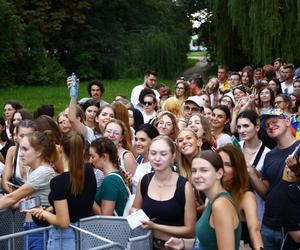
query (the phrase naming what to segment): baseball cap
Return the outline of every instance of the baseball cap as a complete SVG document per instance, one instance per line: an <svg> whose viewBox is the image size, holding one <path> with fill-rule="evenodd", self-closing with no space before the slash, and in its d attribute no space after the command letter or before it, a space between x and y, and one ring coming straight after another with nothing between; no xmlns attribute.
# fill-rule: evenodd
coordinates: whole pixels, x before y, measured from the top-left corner
<svg viewBox="0 0 300 250"><path fill-rule="evenodd" d="M271 116L278 117L286 119L289 118L289 114L284 112L283 110L277 108L273 108L271 109L270 109L261 114L262 117L269 117Z"/></svg>
<svg viewBox="0 0 300 250"><path fill-rule="evenodd" d="M185 104L187 102L193 102L199 107L200 107L204 108L205 106L205 101L199 96L191 96L189 97L188 97L186 101L185 100Z"/></svg>

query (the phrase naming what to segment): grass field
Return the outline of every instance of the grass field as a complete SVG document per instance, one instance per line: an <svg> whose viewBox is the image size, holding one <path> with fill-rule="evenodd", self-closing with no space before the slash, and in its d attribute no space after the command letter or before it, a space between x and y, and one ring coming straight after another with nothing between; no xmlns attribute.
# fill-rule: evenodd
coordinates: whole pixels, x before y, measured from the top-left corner
<svg viewBox="0 0 300 250"><path fill-rule="evenodd" d="M187 53L187 57L192 57L207 56L208 54L208 52L202 51L195 51Z"/></svg>
<svg viewBox="0 0 300 250"><path fill-rule="evenodd" d="M32 112L41 104L53 104L55 108L56 115L61 111L66 108L69 102L69 95L68 90L64 84L59 85L43 86L17 86L2 88L0 94L0 104L3 108L3 104L6 100L13 99L18 100L25 108ZM142 83L144 79L131 79L109 80L103 80L105 87L105 92L102 99L108 102L112 102L114 98L117 94L121 94L125 96L130 99L131 90L134 86ZM87 89L87 82L82 82L84 83L80 83L80 88L79 92L78 99L88 96ZM158 82L162 82L166 84L173 89L172 80L162 80L158 79Z"/></svg>

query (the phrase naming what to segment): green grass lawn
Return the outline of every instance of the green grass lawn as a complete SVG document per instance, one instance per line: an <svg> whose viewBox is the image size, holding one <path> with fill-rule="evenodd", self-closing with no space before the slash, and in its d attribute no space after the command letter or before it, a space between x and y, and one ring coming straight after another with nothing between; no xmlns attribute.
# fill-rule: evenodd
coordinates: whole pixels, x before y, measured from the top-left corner
<svg viewBox="0 0 300 250"><path fill-rule="evenodd" d="M194 57L203 56L207 56L208 54L208 52L202 51L195 51L187 53L187 57Z"/></svg>
<svg viewBox="0 0 300 250"><path fill-rule="evenodd" d="M0 94L0 98L1 108L6 100L13 99L17 100L27 109L32 112L41 104L53 104L55 108L55 112L56 116L58 113L66 108L69 102L69 95L68 90L65 84L60 85L42 86L22 86L2 87ZM131 91L135 85L142 84L143 80L142 78L140 79L130 79L108 80L103 80L105 87L105 92L102 99L108 102L112 102L114 98L117 94L125 95L129 100L130 98ZM88 96L87 89L87 82L82 82L84 83L80 83L80 88L79 92L78 99ZM171 80L164 80L158 79L159 83L163 82L169 86L173 90L174 86Z"/></svg>

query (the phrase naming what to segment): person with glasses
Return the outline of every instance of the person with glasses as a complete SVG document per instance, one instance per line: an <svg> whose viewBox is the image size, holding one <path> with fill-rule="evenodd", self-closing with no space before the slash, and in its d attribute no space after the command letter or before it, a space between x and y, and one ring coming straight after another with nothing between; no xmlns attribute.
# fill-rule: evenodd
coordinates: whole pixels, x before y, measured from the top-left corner
<svg viewBox="0 0 300 250"><path fill-rule="evenodd" d="M264 243L264 249L269 250L281 249L283 237L282 230L283 223L281 219L281 216L285 210L285 204L282 198L282 193L285 189L287 184L281 180L283 171L285 167L287 157L293 153L295 149L300 143L292 134L289 116L288 114L279 109L271 109L269 112L264 114L265 125L268 135L277 142L277 146L268 153L266 155L261 173L260 173L254 168L248 168L251 184L254 189L265 201L265 209L262 224L261 231Z"/></svg>
<svg viewBox="0 0 300 250"><path fill-rule="evenodd" d="M158 114L157 118L154 123L154 124L158 131L160 135L165 135L169 137L174 141L176 140L179 129L177 125L177 121L175 116L172 113L168 112L162 112Z"/></svg>
<svg viewBox="0 0 300 250"><path fill-rule="evenodd" d="M274 102L274 107L282 110L287 113L292 114L292 104L290 96L283 94L278 94L275 99Z"/></svg>
<svg viewBox="0 0 300 250"><path fill-rule="evenodd" d="M153 122L153 120L156 116L156 112L157 100L155 96L151 94L146 94L143 100L142 106L143 104L143 109L142 113L144 120L145 123L149 123Z"/></svg>
<svg viewBox="0 0 300 250"><path fill-rule="evenodd" d="M117 148L120 168L127 174L133 176L135 172L137 164L134 156L132 152L131 153L132 148L131 145L130 132L126 127L123 121L116 119L112 119L106 126L104 129L104 133L103 136L110 139L116 146Z"/></svg>
<svg viewBox="0 0 300 250"><path fill-rule="evenodd" d="M199 96L190 96L184 103L183 110L184 108L184 117L187 123L191 116L196 113L203 113L205 105L205 101Z"/></svg>
<svg viewBox="0 0 300 250"><path fill-rule="evenodd" d="M232 72L229 78L229 81L232 89L241 84L241 75L237 72Z"/></svg>
<svg viewBox="0 0 300 250"><path fill-rule="evenodd" d="M131 103L133 104L134 108L141 110L142 107L141 106L142 104L139 99L140 94L143 89L148 88L154 91L154 94L157 100L159 100L160 95L158 91L154 89L153 90L155 83L156 85L157 77L157 72L149 70L150 71L146 71L144 76L144 80L143 84L135 86L132 91L131 94Z"/></svg>
<svg viewBox="0 0 300 250"><path fill-rule="evenodd" d="M178 80L177 82L176 80L175 92L175 96L178 101L182 104L189 96L189 86L187 82L183 80Z"/></svg>

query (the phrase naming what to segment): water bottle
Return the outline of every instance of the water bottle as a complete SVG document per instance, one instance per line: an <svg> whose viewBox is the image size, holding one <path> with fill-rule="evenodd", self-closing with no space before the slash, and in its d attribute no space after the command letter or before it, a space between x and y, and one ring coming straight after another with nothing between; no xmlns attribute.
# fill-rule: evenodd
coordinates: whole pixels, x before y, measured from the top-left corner
<svg viewBox="0 0 300 250"><path fill-rule="evenodd" d="M76 75L74 72L71 75L72 83L70 89L70 97L73 98L77 98L78 91L78 87Z"/></svg>

